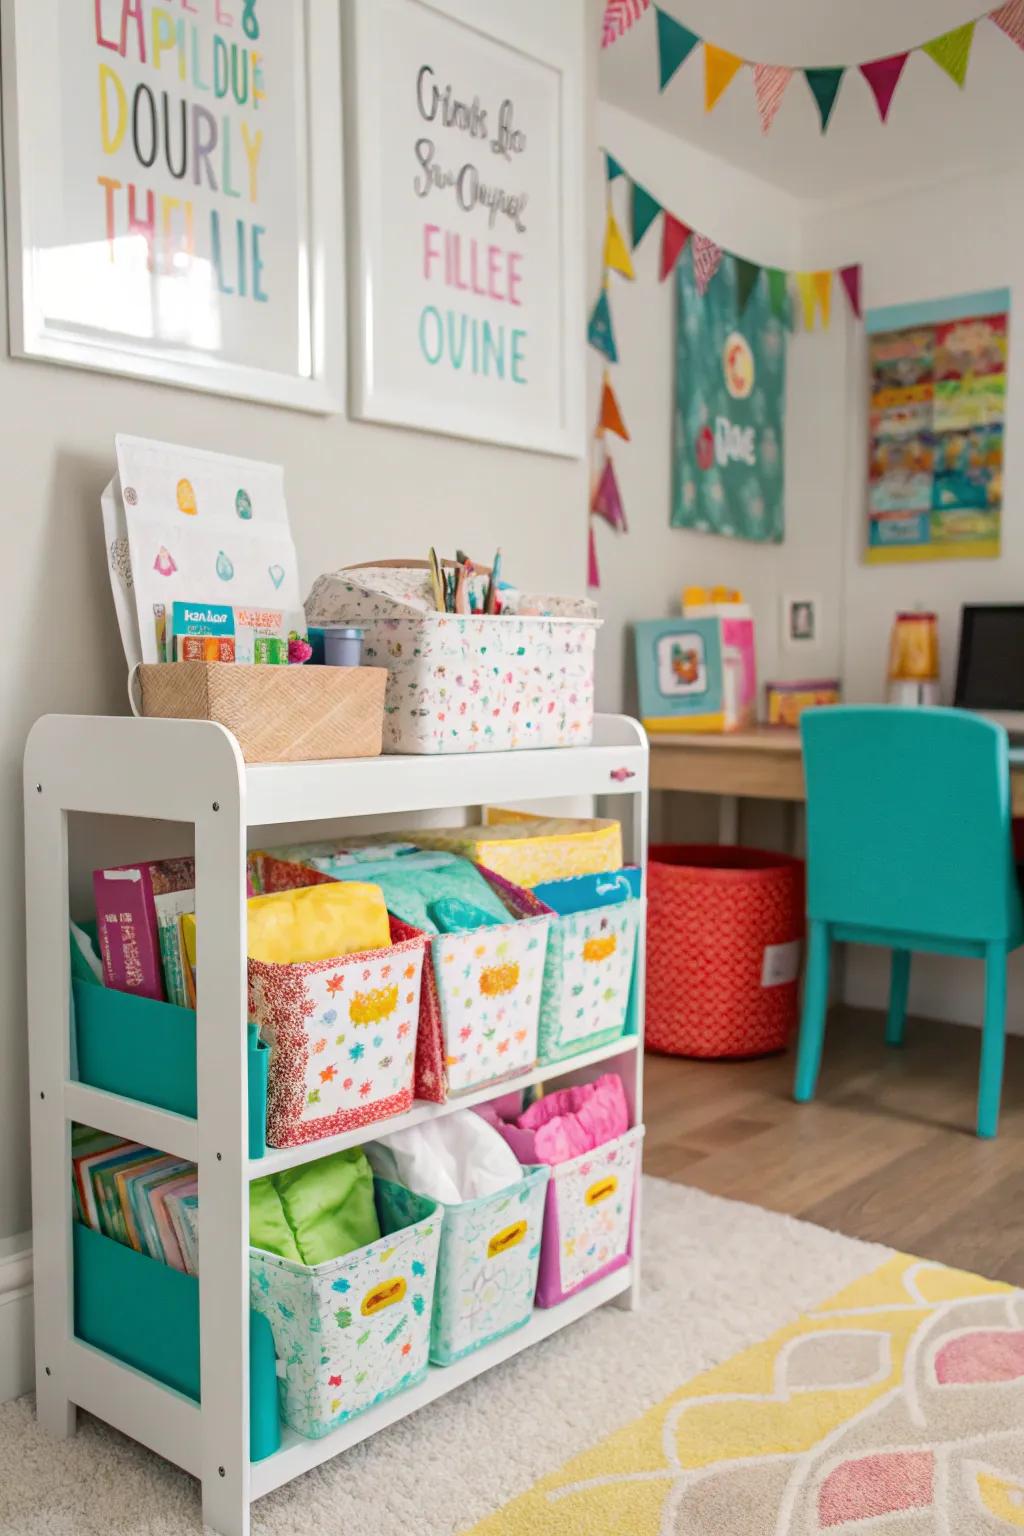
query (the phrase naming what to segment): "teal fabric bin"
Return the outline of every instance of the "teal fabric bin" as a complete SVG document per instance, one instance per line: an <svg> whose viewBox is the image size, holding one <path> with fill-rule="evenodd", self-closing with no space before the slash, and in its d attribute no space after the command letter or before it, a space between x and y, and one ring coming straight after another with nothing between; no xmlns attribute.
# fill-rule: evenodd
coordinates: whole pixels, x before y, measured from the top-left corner
<svg viewBox="0 0 1024 1536"><path fill-rule="evenodd" d="M196 1011L123 992L76 978L72 983L73 1008L79 1082L195 1119L197 1112L196 1043ZM249 1157L260 1158L264 1156L269 1052L253 1024L248 1025Z"/></svg>
<svg viewBox="0 0 1024 1536"><path fill-rule="evenodd" d="M199 1281L76 1222L73 1226L75 1334L80 1340L141 1371L195 1401L200 1401ZM268 1320L253 1311L250 1316L250 1459L260 1461L280 1448L280 1429L274 1340Z"/></svg>

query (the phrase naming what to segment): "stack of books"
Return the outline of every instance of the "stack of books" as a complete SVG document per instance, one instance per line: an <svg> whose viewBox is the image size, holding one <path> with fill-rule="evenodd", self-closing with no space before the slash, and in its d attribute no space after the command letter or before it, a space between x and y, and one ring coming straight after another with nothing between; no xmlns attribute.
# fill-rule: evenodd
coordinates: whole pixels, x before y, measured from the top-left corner
<svg viewBox="0 0 1024 1536"><path fill-rule="evenodd" d="M75 1218L85 1225L122 1244L190 1275L198 1274L198 1173L194 1163L88 1127L74 1126L72 1136L72 1181Z"/></svg>

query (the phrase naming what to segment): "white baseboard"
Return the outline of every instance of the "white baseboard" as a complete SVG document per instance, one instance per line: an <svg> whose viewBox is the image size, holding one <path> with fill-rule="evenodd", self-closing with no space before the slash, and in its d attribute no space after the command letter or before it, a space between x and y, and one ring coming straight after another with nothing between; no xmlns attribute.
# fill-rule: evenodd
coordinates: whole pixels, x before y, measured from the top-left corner
<svg viewBox="0 0 1024 1536"><path fill-rule="evenodd" d="M34 1389L32 1271L31 1237L27 1234L0 1241L0 1403L20 1396Z"/></svg>

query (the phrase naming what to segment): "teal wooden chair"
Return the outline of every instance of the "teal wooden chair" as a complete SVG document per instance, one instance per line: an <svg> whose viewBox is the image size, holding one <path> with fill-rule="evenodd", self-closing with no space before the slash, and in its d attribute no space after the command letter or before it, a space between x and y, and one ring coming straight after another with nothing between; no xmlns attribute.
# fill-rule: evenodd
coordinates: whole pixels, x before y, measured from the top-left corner
<svg viewBox="0 0 1024 1536"><path fill-rule="evenodd" d="M1007 954L1024 941L1024 919L1012 851L1008 740L1003 727L955 709L837 706L807 711L800 717L807 796L808 951L794 1095L802 1103L814 1096L824 1040L832 942L863 943L891 948L891 980L886 1040L893 1046L902 1043L912 951L983 958L986 970L977 1124L979 1137L996 1135L1002 1083Z"/></svg>

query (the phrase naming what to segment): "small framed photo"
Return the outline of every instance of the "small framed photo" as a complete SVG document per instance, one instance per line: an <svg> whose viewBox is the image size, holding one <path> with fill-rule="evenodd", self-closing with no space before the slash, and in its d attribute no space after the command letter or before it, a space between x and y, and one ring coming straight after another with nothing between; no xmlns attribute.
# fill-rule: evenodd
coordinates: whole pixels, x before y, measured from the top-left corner
<svg viewBox="0 0 1024 1536"><path fill-rule="evenodd" d="M784 649L793 650L813 649L821 643L822 606L820 598L814 594L784 595L782 602L782 643Z"/></svg>

